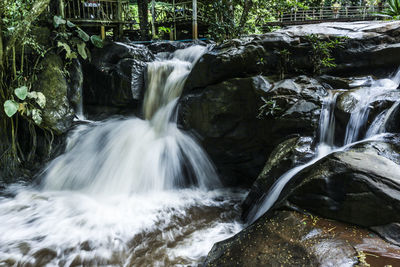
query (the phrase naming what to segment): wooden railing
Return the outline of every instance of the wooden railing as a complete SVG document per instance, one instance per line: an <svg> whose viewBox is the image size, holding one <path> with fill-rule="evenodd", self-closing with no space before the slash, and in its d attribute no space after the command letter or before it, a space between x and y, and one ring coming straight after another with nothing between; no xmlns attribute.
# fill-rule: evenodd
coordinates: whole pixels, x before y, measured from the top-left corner
<svg viewBox="0 0 400 267"><path fill-rule="evenodd" d="M69 20L74 22L97 23L107 24L108 23L123 23L129 16L129 0L64 0L64 12L65 18Z"/></svg>
<svg viewBox="0 0 400 267"><path fill-rule="evenodd" d="M176 3L174 8L172 5L157 5L155 8L155 23L159 25L164 24L171 24L174 22L180 22L184 21L191 22L193 17L193 10L192 1L182 2ZM206 7L203 3L199 2L197 4L197 20L201 22L202 21L207 22L207 16Z"/></svg>
<svg viewBox="0 0 400 267"><path fill-rule="evenodd" d="M325 21L346 20L363 20L373 18L379 10L379 8L375 6L345 6L341 7L322 7L303 9L293 9L287 12L277 14L277 20L272 22L267 22L264 24L301 24L307 22L311 22L316 21L321 22Z"/></svg>

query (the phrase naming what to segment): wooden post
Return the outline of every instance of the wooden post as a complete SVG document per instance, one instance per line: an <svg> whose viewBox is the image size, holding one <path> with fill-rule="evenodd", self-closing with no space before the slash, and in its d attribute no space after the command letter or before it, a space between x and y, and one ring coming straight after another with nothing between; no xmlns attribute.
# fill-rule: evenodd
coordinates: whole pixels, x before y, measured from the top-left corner
<svg viewBox="0 0 400 267"><path fill-rule="evenodd" d="M176 40L177 33L176 32L177 28L176 30L176 15L175 0L173 0L173 30L172 28L173 32L173 40Z"/></svg>
<svg viewBox="0 0 400 267"><path fill-rule="evenodd" d="M155 0L152 0L151 10L152 16L152 36L154 40L156 36L155 22L156 18L155 17Z"/></svg>
<svg viewBox="0 0 400 267"><path fill-rule="evenodd" d="M117 21L118 25L117 27L118 31L118 37L122 37L123 33L122 15L122 0L118 0L117 7L117 17L118 23Z"/></svg>
<svg viewBox="0 0 400 267"><path fill-rule="evenodd" d="M193 8L192 6L193 12L193 32L192 30L193 35L193 39L198 39L198 32L197 15L197 0L193 0Z"/></svg>
<svg viewBox="0 0 400 267"><path fill-rule="evenodd" d="M105 32L105 26L102 25L101 28L101 39L104 40L105 40L106 35Z"/></svg>

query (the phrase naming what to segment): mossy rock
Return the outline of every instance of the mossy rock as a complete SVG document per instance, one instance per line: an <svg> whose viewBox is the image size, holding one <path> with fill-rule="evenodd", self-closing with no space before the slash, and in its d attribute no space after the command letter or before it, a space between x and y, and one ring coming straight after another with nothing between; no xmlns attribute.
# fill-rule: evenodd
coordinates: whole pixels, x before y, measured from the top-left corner
<svg viewBox="0 0 400 267"><path fill-rule="evenodd" d="M46 104L42 115L43 119L42 126L49 128L59 135L67 131L71 125L73 120L74 114L73 110L68 100L68 83L63 68L63 61L58 55L52 54L43 59L43 60L40 64L41 72L38 77L38 80L34 88L44 94L46 98Z"/></svg>

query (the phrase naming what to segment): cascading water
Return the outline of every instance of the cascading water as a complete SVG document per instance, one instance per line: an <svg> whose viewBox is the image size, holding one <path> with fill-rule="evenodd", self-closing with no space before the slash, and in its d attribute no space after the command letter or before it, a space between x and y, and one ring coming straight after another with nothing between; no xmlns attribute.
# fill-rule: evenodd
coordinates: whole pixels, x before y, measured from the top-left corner
<svg viewBox="0 0 400 267"><path fill-rule="evenodd" d="M0 198L0 232L5 234L0 235L0 265L7 263L57 266L96 265L153 266L183 264L196 264L210 250L213 243L224 239L239 231L242 226L237 220L239 213L238 203L244 198L245 192L219 189L219 180L211 163L202 149L189 135L178 129L176 121L176 105L186 79L193 65L206 49L200 45L174 52L169 58L148 64L148 84L144 104L144 120L138 118L116 119L79 126L69 137L66 152L50 163L44 171L40 189L17 185L7 188L7 196Z"/></svg>
<svg viewBox="0 0 400 267"><path fill-rule="evenodd" d="M391 79L384 79L373 81L368 85L357 91L357 98L359 101L356 110L352 113L346 129L346 133L343 147L335 148L334 143L335 124L334 111L338 94L330 92L323 102L320 118L318 143L316 151L316 157L307 163L296 167L288 171L278 178L266 194L261 197L258 204L252 207L247 218L248 223L253 223L270 209L278 199L285 186L293 177L306 168L312 165L321 159L332 153L344 150L355 144L369 140L377 140L382 137L376 134L383 132L382 128L385 122L385 113L379 114L376 119L371 125L366 134L366 139L360 140L359 136L361 128L366 126L371 102L375 100L377 96L398 88L400 83L400 68ZM392 108L396 106L396 102Z"/></svg>
<svg viewBox="0 0 400 267"><path fill-rule="evenodd" d="M397 89L399 85L400 81L400 68L396 74L391 79L387 79L373 80L369 86L360 89L353 95L358 99L357 109L352 113L346 129L344 145L349 144L356 141L360 139L360 131L362 127L366 125L370 109L369 104L376 99L376 97L386 92Z"/></svg>

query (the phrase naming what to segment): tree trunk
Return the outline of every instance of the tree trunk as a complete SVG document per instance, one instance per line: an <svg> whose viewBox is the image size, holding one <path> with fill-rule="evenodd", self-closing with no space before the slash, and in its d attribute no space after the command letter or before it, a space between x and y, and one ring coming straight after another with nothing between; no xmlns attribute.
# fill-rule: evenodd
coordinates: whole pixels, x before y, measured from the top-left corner
<svg viewBox="0 0 400 267"><path fill-rule="evenodd" d="M140 26L141 39L144 40L149 40L149 32L148 13L148 4L149 0L139 0L137 1L138 5L138 11Z"/></svg>
<svg viewBox="0 0 400 267"><path fill-rule="evenodd" d="M3 11L3 7L0 3L0 70L1 76L0 74L0 79L2 79L2 77L1 77L3 73L4 65L4 54L3 49L4 49L3 45L2 30Z"/></svg>
<svg viewBox="0 0 400 267"><path fill-rule="evenodd" d="M249 13L253 5L253 1L251 0L245 0L243 8L243 13L242 13L238 29L237 34L238 35L240 35L243 31L245 25L247 21Z"/></svg>

